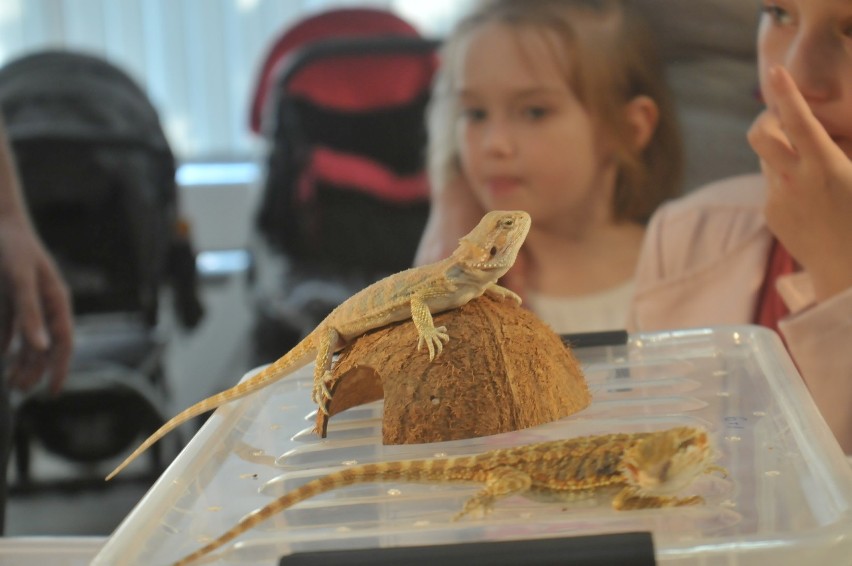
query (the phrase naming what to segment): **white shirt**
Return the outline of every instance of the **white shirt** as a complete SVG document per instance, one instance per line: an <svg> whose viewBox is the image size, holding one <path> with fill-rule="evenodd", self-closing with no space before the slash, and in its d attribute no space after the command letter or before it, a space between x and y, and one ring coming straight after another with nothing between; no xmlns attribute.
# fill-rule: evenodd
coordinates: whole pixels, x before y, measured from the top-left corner
<svg viewBox="0 0 852 566"><path fill-rule="evenodd" d="M634 282L632 278L624 284L596 293L586 295L565 297L542 295L530 292L526 294L525 303L534 312L558 334L612 330L620 330L626 327L627 315L634 289Z"/></svg>

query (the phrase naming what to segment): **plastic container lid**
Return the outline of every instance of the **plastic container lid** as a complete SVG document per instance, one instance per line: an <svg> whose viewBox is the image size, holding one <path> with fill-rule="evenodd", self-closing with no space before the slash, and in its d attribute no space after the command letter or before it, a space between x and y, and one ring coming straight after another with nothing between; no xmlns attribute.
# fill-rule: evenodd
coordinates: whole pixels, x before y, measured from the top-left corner
<svg viewBox="0 0 852 566"><path fill-rule="evenodd" d="M93 565L167 564L192 552L280 494L332 470L357 463L466 454L515 445L590 434L654 430L680 425L701 425L711 433L729 477L709 474L695 481L692 491L706 497L704 506L614 512L604 497L569 504L538 502L515 496L498 502L493 512L482 519L451 520L478 485L379 483L347 487L309 499L271 519L219 550L220 564L277 564L281 556L298 552L413 546L651 531L658 564L852 564L852 471L776 334L755 326L736 326L629 335L628 344L577 349L593 396L592 406L573 416L531 429L461 441L403 446L381 446L381 402L348 410L332 419L327 440L312 434L311 368L305 369L253 395L218 409L117 529L94 560Z"/></svg>

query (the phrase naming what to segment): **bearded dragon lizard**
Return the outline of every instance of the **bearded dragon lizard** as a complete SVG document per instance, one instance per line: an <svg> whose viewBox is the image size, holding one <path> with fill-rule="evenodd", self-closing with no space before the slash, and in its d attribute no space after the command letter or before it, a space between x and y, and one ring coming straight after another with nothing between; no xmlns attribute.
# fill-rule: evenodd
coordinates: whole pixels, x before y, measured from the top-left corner
<svg viewBox="0 0 852 566"><path fill-rule="evenodd" d="M432 314L460 307L485 293L521 301L519 296L496 283L513 264L531 226L530 216L524 211L493 211L486 214L472 231L461 239L457 248L448 258L432 264L412 268L389 276L366 287L335 308L318 326L290 351L255 376L225 391L205 399L186 409L168 421L149 437L105 479L110 479L166 434L188 420L228 402L244 397L288 375L315 359L313 400L326 415L326 402L332 397L326 384L331 378L333 355L349 342L371 330L411 318L418 332L418 351L425 343L431 361L443 350L443 344L449 340L445 327L434 327Z"/></svg>
<svg viewBox="0 0 852 566"><path fill-rule="evenodd" d="M482 483L485 487L466 502L456 519L471 513L487 513L496 501L515 494L556 499L564 499L609 487L619 490L612 500L612 507L618 510L694 505L704 502L700 496L678 497L674 495L687 486L699 475L714 471L728 473L714 463L715 453L704 430L693 427L678 427L658 432L608 434L553 441L495 450L478 455L425 460L415 460L357 465L315 479L278 498L264 507L249 514L227 532L197 551L176 562L174 566L186 565L215 550L274 515L300 502L322 493L354 484L387 481L453 483Z"/></svg>

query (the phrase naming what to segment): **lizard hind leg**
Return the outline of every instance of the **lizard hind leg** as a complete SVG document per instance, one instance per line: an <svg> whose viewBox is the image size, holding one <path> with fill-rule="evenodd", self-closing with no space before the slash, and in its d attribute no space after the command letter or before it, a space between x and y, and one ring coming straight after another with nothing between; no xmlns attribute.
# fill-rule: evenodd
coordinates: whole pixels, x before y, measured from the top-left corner
<svg viewBox="0 0 852 566"><path fill-rule="evenodd" d="M328 385L332 378L332 374L331 370L333 362L333 356L338 344L340 337L336 329L328 327L320 335L318 339L317 350L314 372L312 399L319 407L324 414L328 415L327 403L331 398L331 394Z"/></svg>
<svg viewBox="0 0 852 566"><path fill-rule="evenodd" d="M531 488L532 480L529 474L508 466L502 466L488 472L483 489L468 500L462 510L452 520L457 520L466 515L474 515L482 517L489 512L497 500L516 494L523 494Z"/></svg>

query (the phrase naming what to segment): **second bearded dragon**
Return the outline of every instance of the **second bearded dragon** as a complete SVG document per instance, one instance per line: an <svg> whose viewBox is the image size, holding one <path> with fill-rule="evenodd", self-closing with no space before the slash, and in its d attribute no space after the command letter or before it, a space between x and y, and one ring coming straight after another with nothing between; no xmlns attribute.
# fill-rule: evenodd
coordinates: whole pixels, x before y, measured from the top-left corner
<svg viewBox="0 0 852 566"><path fill-rule="evenodd" d="M498 500L514 495L522 495L536 499L567 501L600 491L613 489L612 508L621 510L687 506L703 503L703 498L697 494L684 497L677 495L700 475L715 471L727 475L726 470L715 464L716 453L705 430L697 427L683 426L656 432L618 433L565 439L494 450L477 455L421 460L382 462L352 466L312 480L251 513L222 535L173 565L182 566L196 561L285 509L322 493L352 485L375 482L476 483L484 484L480 491L468 500L456 518L469 514L486 514Z"/></svg>

